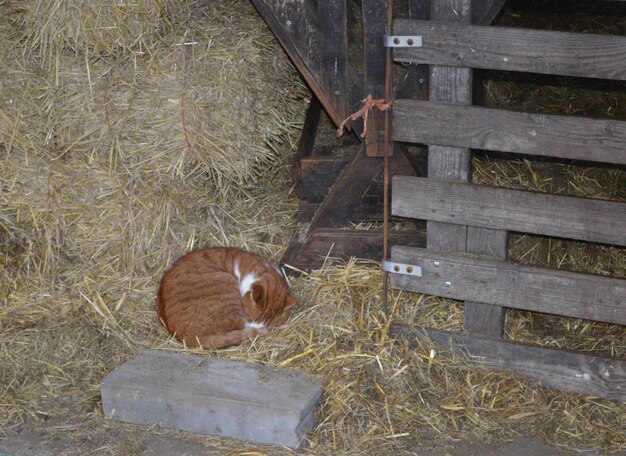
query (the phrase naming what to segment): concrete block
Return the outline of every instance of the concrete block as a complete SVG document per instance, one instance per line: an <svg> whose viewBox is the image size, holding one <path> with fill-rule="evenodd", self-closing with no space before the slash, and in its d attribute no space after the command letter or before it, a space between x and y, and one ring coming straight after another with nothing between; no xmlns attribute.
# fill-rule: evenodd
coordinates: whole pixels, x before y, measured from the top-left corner
<svg viewBox="0 0 626 456"><path fill-rule="evenodd" d="M303 438L315 423L314 411L322 393L319 380L312 379L295 370L265 367L242 362L193 356L154 350L140 350L136 356L109 374L104 380L101 387L103 410L106 417L137 424L146 424L255 442L296 448L301 445Z"/></svg>

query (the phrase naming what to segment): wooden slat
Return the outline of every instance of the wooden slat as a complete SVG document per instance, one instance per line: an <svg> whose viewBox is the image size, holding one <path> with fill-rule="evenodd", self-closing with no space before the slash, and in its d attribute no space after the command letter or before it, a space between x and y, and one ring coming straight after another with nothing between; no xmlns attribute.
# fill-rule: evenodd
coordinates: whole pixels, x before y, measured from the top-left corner
<svg viewBox="0 0 626 456"><path fill-rule="evenodd" d="M396 98L401 99L405 98L412 99L428 99L429 85L429 70L428 65L418 64L414 64L409 66L408 72L398 85L396 91ZM500 11L506 0L473 0L472 5L472 23L480 25L490 25ZM408 0L408 13L409 19L425 20L429 20L430 16L430 0Z"/></svg>
<svg viewBox="0 0 626 456"><path fill-rule="evenodd" d="M340 121L346 118L349 114L350 90L348 66L347 12L346 2L337 0L318 0L318 9L321 49L321 76L323 89L331 103L335 108L339 117Z"/></svg>
<svg viewBox="0 0 626 456"><path fill-rule="evenodd" d="M471 184L412 177L395 176L393 180L393 189L392 214L397 216L426 219L435 221L514 231L620 245L626 246L626 203L556 195L481 186Z"/></svg>
<svg viewBox="0 0 626 456"><path fill-rule="evenodd" d="M290 2L287 9L281 0L251 0L259 13L263 18L317 98L321 101L328 115L333 119L339 119L339 115L326 96L321 84L319 46L311 45L319 41L319 33L317 15L310 7L310 0L297 0Z"/></svg>
<svg viewBox="0 0 626 456"><path fill-rule="evenodd" d="M394 60L401 62L424 63L497 70L531 72L536 73L621 80L626 80L626 37L526 29L506 27L482 26L440 22L412 21L399 19L394 22L394 34L403 35L421 35L423 39L423 47L394 50Z"/></svg>
<svg viewBox="0 0 626 456"><path fill-rule="evenodd" d="M381 99L385 97L386 57L387 52L384 46L382 37L386 34L387 0L362 0L364 72L364 86L365 94L371 94L374 99ZM384 128L385 124L385 114L374 108L369 114L367 135L365 139L366 149L366 155L370 157L384 156L385 152Z"/></svg>
<svg viewBox="0 0 626 456"><path fill-rule="evenodd" d="M489 25L499 13L505 2L505 0L474 0L472 4L472 23L480 25Z"/></svg>
<svg viewBox="0 0 626 456"><path fill-rule="evenodd" d="M468 68L458 68L442 66L431 66L429 94L431 100L454 104L469 105L472 100L472 71ZM470 249L475 252L498 257L505 255L508 249L507 242L498 246L490 245L496 251L480 250L486 246L481 244L472 245L473 240L481 237L469 237L467 227L463 226L433 221L427 221L427 247L443 250L464 252ZM429 147L428 176L465 181L469 181L471 155L468 148L458 148L446 146L433 145ZM504 331L504 308L478 302L466 302L464 309L464 325L469 332L501 337ZM431 19L467 23L471 21L472 0L433 0L431 4ZM475 233L479 235L480 229L475 229ZM501 239L508 239L505 235Z"/></svg>
<svg viewBox="0 0 626 456"><path fill-rule="evenodd" d="M327 258L345 261L353 257L363 259L368 259L379 262L382 257L383 237L382 231L351 230L331 228L319 228L312 231L306 244L293 243L283 258L283 263L304 271L320 268L327 262ZM390 232L390 242L404 245L425 246L425 231L417 232Z"/></svg>
<svg viewBox="0 0 626 456"><path fill-rule="evenodd" d="M500 370L511 370L531 379L546 387L621 401L626 401L626 361L613 358L558 349L540 347L526 344L509 342L485 337L467 336L439 330L418 328L412 329L404 325L392 325L389 334L396 337L402 336L407 337L410 345L419 348L419 340L423 340L423 333L440 346L456 351L465 356L467 361L477 367Z"/></svg>
<svg viewBox="0 0 626 456"><path fill-rule="evenodd" d="M471 106L452 105L415 100L396 100L393 107L394 140L398 141L462 147L545 156L620 164L626 164L626 122L622 121L595 119L580 117L527 113Z"/></svg>
<svg viewBox="0 0 626 456"><path fill-rule="evenodd" d="M383 163L379 158L366 156L363 146L352 160L343 170L321 205L311 223L311 229L319 227L344 227L348 221L359 221L358 216L359 209L365 198L370 192L371 187L382 180L380 177L383 171ZM389 158L389 169L390 175L402 175L415 176L416 173L411 161L404 154L398 153ZM373 205L381 210L377 215L382 219L382 205Z"/></svg>
<svg viewBox="0 0 626 456"><path fill-rule="evenodd" d="M528 266L460 254L393 245L391 257L393 261L422 266L423 277L392 274L391 285L395 288L460 300L467 300L526 310L626 325L626 280L621 279Z"/></svg>
<svg viewBox="0 0 626 456"><path fill-rule="evenodd" d="M334 106L335 96L327 91L322 79L322 56L320 52L322 45L320 34L320 23L318 15L316 2L312 0L251 0L254 5L293 62L296 67L322 105L334 124L338 126L345 117L343 106ZM343 104L348 98L355 107L362 98L363 85L353 66L347 61L347 87L350 94L340 100ZM356 134L360 134L362 130L362 124L355 122L357 124L353 130Z"/></svg>
<svg viewBox="0 0 626 456"><path fill-rule="evenodd" d="M468 333L494 337L504 337L505 316L506 309L500 305L496 305L466 301L464 307L464 328ZM506 260L508 257L509 235L508 231L486 229L469 226L467 229L467 253L472 254L487 256L500 260Z"/></svg>

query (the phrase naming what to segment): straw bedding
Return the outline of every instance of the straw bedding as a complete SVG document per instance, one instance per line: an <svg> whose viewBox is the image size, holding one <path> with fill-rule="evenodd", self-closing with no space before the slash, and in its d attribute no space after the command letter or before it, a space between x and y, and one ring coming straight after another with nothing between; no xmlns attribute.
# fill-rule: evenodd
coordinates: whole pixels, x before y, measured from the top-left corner
<svg viewBox="0 0 626 456"><path fill-rule="evenodd" d="M253 8L245 1L56 2L3 0L0 7L11 14L0 15L0 58L7 64L0 67L0 403L0 438L36 428L67 443L67 454L136 454L149 433L180 434L169 431L140 428L103 420L97 387L104 376L141 347L185 351L157 322L151 305L160 273L182 252L205 245L238 245L278 260L296 231L297 202L287 173L305 106L306 89ZM312 454L411 454L420 439L457 439L470 435L485 440L534 432L562 449L614 451L626 450L626 407L615 402L546 390L510 374L470 370L465 361L420 340L417 350L387 337L386 330L393 321L452 330L462 329L462 303L392 291L389 317L381 313L381 275L376 264L354 260L346 264L334 264L291 282L300 302L289 324L267 337L236 348L207 354L275 366L293 367L325 378L325 395L308 451ZM474 159L476 182L626 201L626 177L621 169L601 169L521 160L513 162L486 156ZM624 356L626 337L623 327L512 311L507 318L507 338ZM518 261L626 277L626 256L623 250L521 235L513 240L510 255ZM186 436L207 445L207 454L289 454L287 450L260 448L221 439ZM493 81L491 101L514 98L502 85L516 82Z"/></svg>

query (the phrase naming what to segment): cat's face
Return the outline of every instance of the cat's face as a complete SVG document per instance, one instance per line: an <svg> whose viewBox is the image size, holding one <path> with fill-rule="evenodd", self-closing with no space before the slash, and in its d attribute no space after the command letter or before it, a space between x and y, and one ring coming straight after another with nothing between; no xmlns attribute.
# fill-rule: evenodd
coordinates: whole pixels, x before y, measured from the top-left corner
<svg viewBox="0 0 626 456"><path fill-rule="evenodd" d="M249 292L245 294L242 300L244 311L249 321L257 323L262 323L269 328L275 327L285 323L289 319L291 309L296 303L296 299L289 294L289 288L285 279L273 271L268 271L252 284Z"/></svg>

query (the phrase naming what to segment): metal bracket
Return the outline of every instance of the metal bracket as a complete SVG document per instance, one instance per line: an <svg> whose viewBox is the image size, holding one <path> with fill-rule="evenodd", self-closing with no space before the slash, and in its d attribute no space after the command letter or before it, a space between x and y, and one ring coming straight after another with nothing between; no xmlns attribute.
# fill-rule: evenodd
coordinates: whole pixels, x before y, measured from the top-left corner
<svg viewBox="0 0 626 456"><path fill-rule="evenodd" d="M384 36L384 43L385 47L396 48L401 48L422 47L422 36L402 36L392 35L390 36Z"/></svg>
<svg viewBox="0 0 626 456"><path fill-rule="evenodd" d="M413 265L394 262L383 260L382 263L382 267L385 272L395 273L420 277L422 277L422 268L419 266Z"/></svg>

